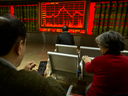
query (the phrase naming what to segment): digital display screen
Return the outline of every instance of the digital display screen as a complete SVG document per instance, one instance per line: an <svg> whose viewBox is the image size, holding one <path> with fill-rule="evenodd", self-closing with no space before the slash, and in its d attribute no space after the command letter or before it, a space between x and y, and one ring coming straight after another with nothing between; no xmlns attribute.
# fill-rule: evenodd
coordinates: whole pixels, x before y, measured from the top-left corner
<svg viewBox="0 0 128 96"><path fill-rule="evenodd" d="M29 31L38 31L38 4L20 4L18 5L10 5L11 13L11 15L15 15L19 20L23 21L28 32Z"/></svg>
<svg viewBox="0 0 128 96"><path fill-rule="evenodd" d="M9 5L0 5L0 16L2 16L10 12Z"/></svg>
<svg viewBox="0 0 128 96"><path fill-rule="evenodd" d="M38 69L38 73L43 75L45 71L47 63L47 61L41 61Z"/></svg>
<svg viewBox="0 0 128 96"><path fill-rule="evenodd" d="M40 20L39 19L40 23L40 31L51 32L62 32L62 27L66 25L67 26L69 27L69 32L72 33L85 33L85 13L86 1L74 1L70 2L71 1L67 2L43 2L39 4L40 14L39 12L40 18L39 16Z"/></svg>
<svg viewBox="0 0 128 96"><path fill-rule="evenodd" d="M127 12L128 8L128 1L126 0L121 0L123 1L119 0L121 1L115 1L109 2L111 1L101 2L91 2L91 4L89 5L93 5L95 6L90 6L90 9L91 9L95 10L93 11L90 10L90 13L92 12L96 14L93 15L90 15L89 19L90 19L88 26L88 30L90 30L90 33L94 35L98 35L104 33L102 32L110 31L114 31L118 32L124 36L128 36L128 10ZM90 26L92 26L91 28L92 30L89 29ZM90 20L92 20L93 18L93 21Z"/></svg>

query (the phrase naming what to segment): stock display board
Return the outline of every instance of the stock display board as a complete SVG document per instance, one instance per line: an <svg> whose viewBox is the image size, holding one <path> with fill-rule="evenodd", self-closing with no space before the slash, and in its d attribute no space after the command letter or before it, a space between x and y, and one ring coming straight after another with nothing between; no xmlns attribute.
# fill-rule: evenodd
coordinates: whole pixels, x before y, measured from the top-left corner
<svg viewBox="0 0 128 96"><path fill-rule="evenodd" d="M19 20L23 21L28 32L29 31L38 31L38 5L36 4L25 4L21 5L11 5L11 9L12 15L15 15Z"/></svg>
<svg viewBox="0 0 128 96"><path fill-rule="evenodd" d="M127 0L125 1L115 1L99 2L94 2L96 3L95 6L95 13L94 18L93 29L93 33L94 35L98 35L104 32L109 31L116 31L120 33L125 36L128 36L128 2Z"/></svg>
<svg viewBox="0 0 128 96"><path fill-rule="evenodd" d="M27 29L27 31L38 31L38 26L40 31L51 32L62 32L62 27L65 25L69 26L69 29L70 33L78 33L85 34L85 15L86 1L73 1L69 2L42 2L38 4L24 4L6 5L0 5L0 16L3 15L7 14L5 13L10 13L13 15L14 15L24 22ZM86 34L93 35L98 35L104 32L111 30L117 31L118 32L125 36L128 36L128 0L119 1L119 0L118 1L114 1L98 2L90 2L89 20L88 25L88 33ZM39 8L39 18L38 15L38 6ZM38 24L38 17L39 19L39 27Z"/></svg>
<svg viewBox="0 0 128 96"><path fill-rule="evenodd" d="M8 13L10 13L10 10L9 5L0 5L0 16L2 16Z"/></svg>
<svg viewBox="0 0 128 96"><path fill-rule="evenodd" d="M32 4L30 5L23 5L24 19L25 25L28 31L37 31L38 29L38 8L37 4Z"/></svg>
<svg viewBox="0 0 128 96"><path fill-rule="evenodd" d="M39 19L40 25L39 23L40 28L39 29L40 31L51 32L62 32L62 27L66 25L67 26L69 27L69 32L72 33L85 33L85 28L84 30L85 24L85 13L86 1L79 1L75 2L77 1L74 1L70 2L45 2L39 3L39 10L40 8L39 13L40 11L39 16L40 16Z"/></svg>

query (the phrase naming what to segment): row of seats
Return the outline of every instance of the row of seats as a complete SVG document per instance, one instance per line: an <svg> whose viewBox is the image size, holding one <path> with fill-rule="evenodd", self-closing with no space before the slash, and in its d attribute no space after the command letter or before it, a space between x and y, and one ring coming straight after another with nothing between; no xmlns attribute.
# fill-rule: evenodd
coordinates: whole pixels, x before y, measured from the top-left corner
<svg viewBox="0 0 128 96"><path fill-rule="evenodd" d="M66 76L73 77L71 78L76 78L80 80L80 79L84 79L84 76L89 76L93 77L94 75L95 74L88 73L84 70L85 66L84 61L83 63L82 57L83 55L87 55L93 59L98 56L101 56L102 55L100 49L101 48L91 47L80 46L80 48L78 51L78 47L74 45L69 45L55 44L55 48L56 46L55 52L49 52L47 53L49 57L49 63L51 67L50 73L52 74L53 73L60 74ZM123 54L127 56L128 56L128 51L126 50L125 50L121 52Z"/></svg>
<svg viewBox="0 0 128 96"><path fill-rule="evenodd" d="M55 52L64 53L77 55L78 53L80 58L84 55L86 54L87 55L91 57L95 57L100 56L102 55L100 49L101 48L94 47L80 46L80 48L78 51L78 47L74 45L67 45L59 44L55 44L56 50L55 48ZM122 51L121 50L121 54L123 54L127 56L128 56L128 51L126 50Z"/></svg>
<svg viewBox="0 0 128 96"><path fill-rule="evenodd" d="M55 74L62 75L68 77L75 78L80 79L78 80L84 79L85 76L89 76L93 77L94 75L95 74L88 73L86 72L84 68L85 68L85 65L82 59L83 54L84 55L88 55L92 59L96 58L94 57L102 56L100 49L101 48L91 47L80 46L80 48L78 51L78 47L74 45L69 45L55 44L56 50L55 48L54 52L47 52L48 56L49 56L49 60L48 61L51 67L50 66L51 70L50 68L50 74L54 74L55 72ZM73 86L72 84L69 88L66 96L73 96L75 95L71 95L71 91L73 87ZM127 56L128 56L128 51L126 50L125 50L121 52L123 54ZM80 70L81 72L78 71Z"/></svg>

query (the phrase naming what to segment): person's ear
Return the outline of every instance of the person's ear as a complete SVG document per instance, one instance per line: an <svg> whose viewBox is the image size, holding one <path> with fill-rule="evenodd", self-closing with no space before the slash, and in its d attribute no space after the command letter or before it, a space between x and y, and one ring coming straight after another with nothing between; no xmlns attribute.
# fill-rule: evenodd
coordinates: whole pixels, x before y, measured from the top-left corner
<svg viewBox="0 0 128 96"><path fill-rule="evenodd" d="M109 49L109 48L106 49L108 53Z"/></svg>
<svg viewBox="0 0 128 96"><path fill-rule="evenodd" d="M22 54L23 44L23 40L20 40L17 44L15 48L16 53L17 55L21 55Z"/></svg>
<svg viewBox="0 0 128 96"><path fill-rule="evenodd" d="M103 54L103 55L107 53L109 50L109 48L106 48L102 51L104 51Z"/></svg>

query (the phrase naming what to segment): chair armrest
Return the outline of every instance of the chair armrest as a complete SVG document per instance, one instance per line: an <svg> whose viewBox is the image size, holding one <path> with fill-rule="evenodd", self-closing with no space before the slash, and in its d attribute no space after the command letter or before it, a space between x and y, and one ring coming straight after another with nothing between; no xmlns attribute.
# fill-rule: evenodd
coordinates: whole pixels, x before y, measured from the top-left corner
<svg viewBox="0 0 128 96"><path fill-rule="evenodd" d="M83 79L83 75L84 71L83 66L83 60L81 60L79 64L81 72L78 78L79 80Z"/></svg>
<svg viewBox="0 0 128 96"><path fill-rule="evenodd" d="M57 52L57 49L55 49L54 52Z"/></svg>
<svg viewBox="0 0 128 96"><path fill-rule="evenodd" d="M74 85L70 85L70 86L67 92L66 96L83 96L85 95L74 94L76 93L71 93L73 86Z"/></svg>
<svg viewBox="0 0 128 96"><path fill-rule="evenodd" d="M52 72L52 67L49 59L48 57L48 61L47 61L49 65L49 73L51 76Z"/></svg>
<svg viewBox="0 0 128 96"><path fill-rule="evenodd" d="M76 96L83 96L85 95L74 94L76 93L71 93L71 95Z"/></svg>
<svg viewBox="0 0 128 96"><path fill-rule="evenodd" d="M77 52L80 59L80 50L77 51L79 52Z"/></svg>
<svg viewBox="0 0 128 96"><path fill-rule="evenodd" d="M72 95L71 94L71 90L72 92L73 85L70 85L70 86L66 94L66 96L74 96Z"/></svg>

